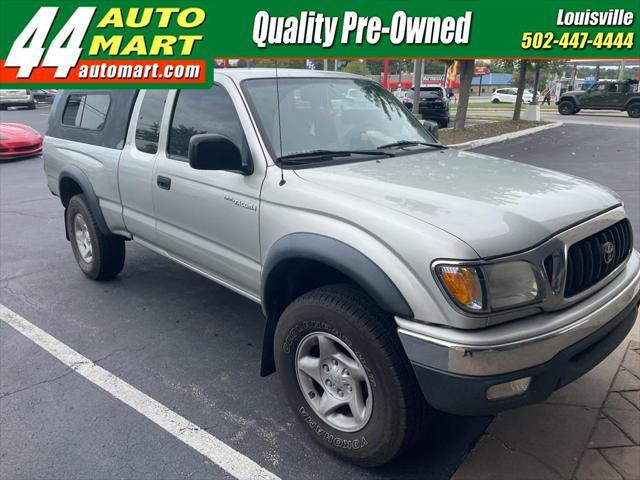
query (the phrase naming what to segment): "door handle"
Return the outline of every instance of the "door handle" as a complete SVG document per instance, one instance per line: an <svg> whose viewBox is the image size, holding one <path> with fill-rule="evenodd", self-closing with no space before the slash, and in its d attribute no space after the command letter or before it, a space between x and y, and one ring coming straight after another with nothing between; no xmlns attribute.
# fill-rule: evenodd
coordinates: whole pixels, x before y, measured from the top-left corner
<svg viewBox="0 0 640 480"><path fill-rule="evenodd" d="M166 190L170 190L171 186L171 178L162 176L158 176L157 179L157 183L158 187L159 187Z"/></svg>

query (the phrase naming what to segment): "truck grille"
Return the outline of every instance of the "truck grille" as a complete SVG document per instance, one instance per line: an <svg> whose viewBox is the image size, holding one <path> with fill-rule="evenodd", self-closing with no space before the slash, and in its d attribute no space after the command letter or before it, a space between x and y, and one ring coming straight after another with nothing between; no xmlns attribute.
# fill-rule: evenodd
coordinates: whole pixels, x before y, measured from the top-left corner
<svg viewBox="0 0 640 480"><path fill-rule="evenodd" d="M568 252L567 277L565 288L565 297L571 297L591 287L603 279L617 267L624 262L632 250L633 242L633 236L630 223L625 219L597 233L578 242L570 247Z"/></svg>

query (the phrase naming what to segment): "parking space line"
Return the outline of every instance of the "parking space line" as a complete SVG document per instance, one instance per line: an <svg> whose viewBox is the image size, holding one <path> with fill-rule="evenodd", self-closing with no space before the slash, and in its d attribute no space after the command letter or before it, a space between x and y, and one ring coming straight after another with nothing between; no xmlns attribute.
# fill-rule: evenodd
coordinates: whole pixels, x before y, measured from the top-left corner
<svg viewBox="0 0 640 480"><path fill-rule="evenodd" d="M65 365L144 416L205 457L237 479L267 479L278 480L277 476L257 464L212 435L129 384L93 362L0 303L0 319L49 353Z"/></svg>

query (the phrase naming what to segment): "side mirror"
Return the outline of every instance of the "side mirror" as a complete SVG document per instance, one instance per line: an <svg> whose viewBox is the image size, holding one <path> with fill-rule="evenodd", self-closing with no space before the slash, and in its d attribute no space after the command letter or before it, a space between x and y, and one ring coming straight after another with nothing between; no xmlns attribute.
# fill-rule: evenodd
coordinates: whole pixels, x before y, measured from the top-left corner
<svg viewBox="0 0 640 480"><path fill-rule="evenodd" d="M437 123L433 121L429 120L421 120L421 122L424 128L436 139L438 139L439 135L439 128Z"/></svg>
<svg viewBox="0 0 640 480"><path fill-rule="evenodd" d="M188 156L190 166L197 170L225 170L237 172L247 175L253 172L250 163L244 161L240 148L234 142L224 135L218 134L199 134L191 137L189 144L189 152Z"/></svg>

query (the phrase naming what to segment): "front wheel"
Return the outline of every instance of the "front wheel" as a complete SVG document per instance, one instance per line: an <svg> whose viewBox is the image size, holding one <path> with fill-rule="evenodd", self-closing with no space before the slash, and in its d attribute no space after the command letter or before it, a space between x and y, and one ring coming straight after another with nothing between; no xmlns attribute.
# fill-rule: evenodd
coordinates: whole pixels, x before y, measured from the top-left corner
<svg viewBox="0 0 640 480"><path fill-rule="evenodd" d="M124 266L125 254L124 238L101 233L83 194L72 196L65 213L66 219L67 233L71 243L73 253L80 268L85 275L95 280L104 280L113 278L119 274Z"/></svg>
<svg viewBox="0 0 640 480"><path fill-rule="evenodd" d="M628 116L632 118L640 118L640 103L635 103L630 105L629 105L627 109Z"/></svg>
<svg viewBox="0 0 640 480"><path fill-rule="evenodd" d="M392 319L383 313L366 294L351 285L334 285L316 289L301 296L285 309L277 326L274 344L276 366L289 402L307 432L323 447L350 461L365 466L379 466L393 459L411 444L421 430L426 410L426 405L409 362L392 325Z"/></svg>
<svg viewBox="0 0 640 480"><path fill-rule="evenodd" d="M558 110L561 115L571 115L577 112L574 105L573 102L569 101L570 100L566 100L561 102L558 106Z"/></svg>
<svg viewBox="0 0 640 480"><path fill-rule="evenodd" d="M491 103L497 104L501 102L500 101L498 98L493 98L495 99L492 99Z"/></svg>

